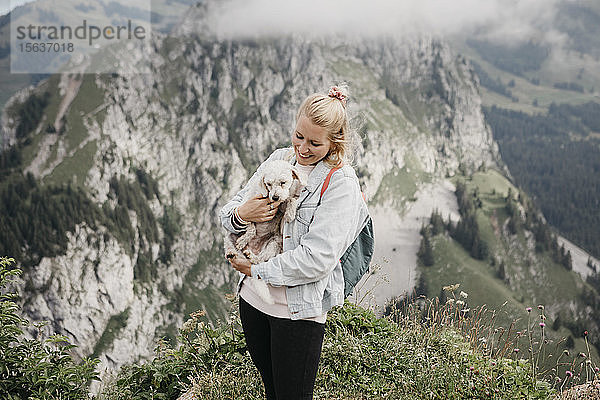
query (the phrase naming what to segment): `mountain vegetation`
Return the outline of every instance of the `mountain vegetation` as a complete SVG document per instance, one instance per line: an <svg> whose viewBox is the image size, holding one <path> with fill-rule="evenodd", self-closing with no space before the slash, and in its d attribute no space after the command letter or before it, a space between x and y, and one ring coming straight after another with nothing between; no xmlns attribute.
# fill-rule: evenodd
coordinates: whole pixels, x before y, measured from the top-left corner
<svg viewBox="0 0 600 400"><path fill-rule="evenodd" d="M84 359L77 362L72 356L71 351L74 347L65 336L57 335L43 338L44 324L37 324L33 327L29 321L20 315L16 301L19 294L8 289L9 285L21 271L15 267L14 259L0 257L0 393L3 399L9 400L32 399L61 399L68 393L69 399L89 399L88 387L91 380L98 380L98 375L95 370L98 359ZM34 339L29 339L23 336L24 330L33 328L38 332Z"/></svg>
<svg viewBox="0 0 600 400"><path fill-rule="evenodd" d="M595 133L600 132L600 104L591 102L577 106L565 104L552 104L546 114L531 115L521 112L502 109L493 106L484 109L486 119L490 125L497 141L503 158L518 184L531 195L549 223L560 231L562 235L584 248L596 257L600 256L600 215L597 211L600 206L600 141Z"/></svg>
<svg viewBox="0 0 600 400"><path fill-rule="evenodd" d="M547 350L543 363L547 369L551 369L555 359L564 351L576 351L585 354L598 354L600 349L598 318L597 311L600 300L596 275L589 276L586 283L576 274L571 274L572 260L570 252L558 245L554 231L545 221L533 201L494 172L481 170L471 176L457 179L456 192L461 218L457 224L446 220L436 211L431 215L430 223L422 228L422 240L419 254L422 267L416 296L423 295L428 297L439 296L443 301L447 299L440 287L456 282L468 292L470 304L485 304L488 309L503 310L494 316L496 330L507 326L512 330L522 332L527 328L527 321L518 317L524 309L536 304L545 306L544 324L550 327L545 333L552 346ZM570 293L576 312L565 305L562 299L556 298L556 293ZM516 347L524 346L523 342Z"/></svg>
<svg viewBox="0 0 600 400"><path fill-rule="evenodd" d="M508 341L484 329L478 318L465 315L460 307L432 302L427 305L415 306L392 312L385 318L376 318L372 312L350 303L329 313L316 388L316 397L332 399L461 399L465 398L486 399L518 398L545 399L556 392L551 383L537 377L531 361L516 358ZM227 321L212 325L207 323L203 312L194 312L180 329L177 343L173 348L163 341L158 344L155 357L149 361L124 366L113 378L102 383L99 395L88 395L88 382L99 379L94 369L98 359L74 360L69 351L72 347L62 335L48 338L26 339L20 335L29 322L19 316L14 293L6 290L11 278L19 273L12 259L2 258L0 264L0 299L0 380L0 389L7 400L26 398L53 399L68 393L70 399L175 399L183 395L188 399L256 399L264 396L260 378L248 355L235 304ZM472 333L477 326L480 338L498 339L504 346L491 347L479 345Z"/></svg>
<svg viewBox="0 0 600 400"><path fill-rule="evenodd" d="M480 54L482 58L502 70L521 76L529 71L538 70L549 55L550 51L549 47L531 41L515 46L509 46L501 44L497 44L486 41L471 39L467 39L466 43Z"/></svg>

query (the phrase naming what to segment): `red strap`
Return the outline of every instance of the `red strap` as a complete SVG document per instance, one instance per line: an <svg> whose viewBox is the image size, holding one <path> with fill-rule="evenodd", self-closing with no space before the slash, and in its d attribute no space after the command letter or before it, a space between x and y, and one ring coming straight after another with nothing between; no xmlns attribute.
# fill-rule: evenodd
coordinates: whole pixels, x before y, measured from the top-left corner
<svg viewBox="0 0 600 400"><path fill-rule="evenodd" d="M321 189L320 196L322 199L323 194L327 188L332 175L335 171L341 168L342 167L335 167L331 169L326 178ZM365 203L367 203L367 201L365 193L361 191L362 196Z"/></svg>
<svg viewBox="0 0 600 400"><path fill-rule="evenodd" d="M341 168L342 167L335 167L331 169L324 181L323 185L321 189L320 196L322 199L323 194L327 188L332 175L335 171Z"/></svg>

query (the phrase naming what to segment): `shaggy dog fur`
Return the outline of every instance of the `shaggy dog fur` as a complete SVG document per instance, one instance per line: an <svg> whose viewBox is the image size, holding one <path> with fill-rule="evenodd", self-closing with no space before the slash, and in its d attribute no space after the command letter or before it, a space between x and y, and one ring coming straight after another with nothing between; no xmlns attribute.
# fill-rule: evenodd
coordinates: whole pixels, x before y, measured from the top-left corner
<svg viewBox="0 0 600 400"><path fill-rule="evenodd" d="M289 222L295 219L298 198L304 185L294 167L288 162L281 160L267 162L260 174L254 176L250 183L250 189L242 202L260 195L264 198L268 196L271 201L281 201L276 214L270 221L259 223L250 223L245 233L238 235L231 233L225 236L224 245L226 258L247 258L254 264L266 261L281 252L283 247L282 228L282 221ZM266 303L273 304L267 285L261 280L250 277L247 283L253 285L255 290Z"/></svg>

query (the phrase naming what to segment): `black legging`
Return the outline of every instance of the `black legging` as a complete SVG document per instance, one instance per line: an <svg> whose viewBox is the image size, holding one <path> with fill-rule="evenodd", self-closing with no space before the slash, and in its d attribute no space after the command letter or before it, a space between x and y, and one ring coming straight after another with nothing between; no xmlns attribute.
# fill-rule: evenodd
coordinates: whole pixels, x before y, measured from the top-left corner
<svg viewBox="0 0 600 400"><path fill-rule="evenodd" d="M265 389L267 400L300 400L313 399L313 393L321 350L325 329L323 324L312 321L300 320L293 320L269 316L258 310L240 298L240 315L248 349L254 363L261 374Z"/></svg>

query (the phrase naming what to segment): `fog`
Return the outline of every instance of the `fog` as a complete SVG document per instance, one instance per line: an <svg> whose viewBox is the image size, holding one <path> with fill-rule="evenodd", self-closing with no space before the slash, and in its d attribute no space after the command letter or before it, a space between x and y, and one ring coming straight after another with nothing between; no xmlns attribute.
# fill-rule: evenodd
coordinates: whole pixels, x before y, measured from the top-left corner
<svg viewBox="0 0 600 400"><path fill-rule="evenodd" d="M376 0L327 0L281 1L265 0L226 0L214 9L209 19L210 29L221 37L242 38L298 34L324 36L331 34L346 34L364 37L379 36L401 36L426 34L434 36L461 35L471 35L497 42L514 43L530 40L552 43L562 40L562 36L551 28L560 0Z"/></svg>

